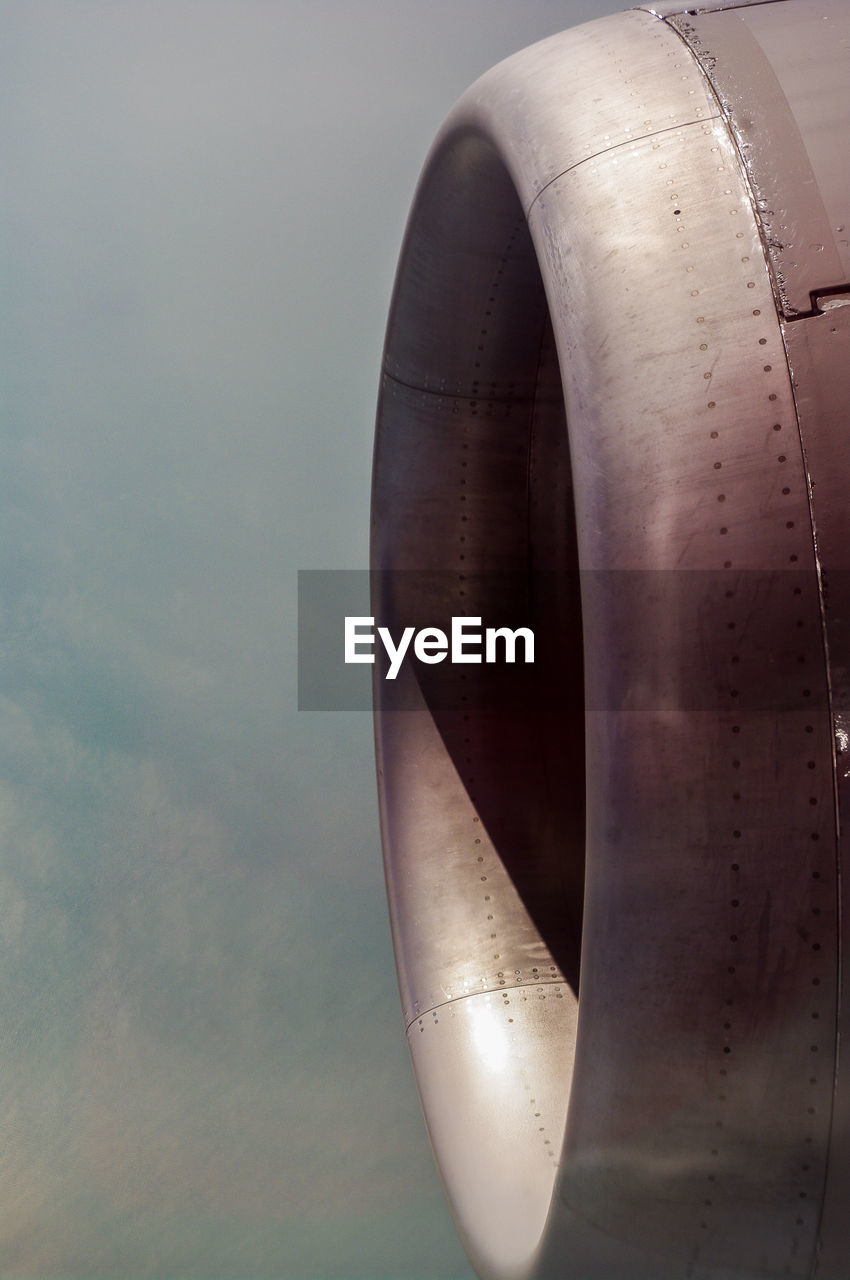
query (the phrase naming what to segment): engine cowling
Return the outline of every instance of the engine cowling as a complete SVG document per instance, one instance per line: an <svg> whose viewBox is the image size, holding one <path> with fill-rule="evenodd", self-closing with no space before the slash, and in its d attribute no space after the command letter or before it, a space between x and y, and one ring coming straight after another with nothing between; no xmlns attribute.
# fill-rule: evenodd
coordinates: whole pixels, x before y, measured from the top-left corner
<svg viewBox="0 0 850 1280"><path fill-rule="evenodd" d="M390 628L445 625L459 615L535 630L533 669L410 662L399 680L375 679L376 735L385 861L405 1025L434 1153L464 1242L481 1276L603 1278L844 1276L848 1263L848 1079L837 1050L847 1026L846 841L850 595L850 357L850 170L847 135L850 16L840 0L639 9L567 31L501 62L462 97L435 142L411 211L388 326L375 449L372 550L375 621Z"/></svg>

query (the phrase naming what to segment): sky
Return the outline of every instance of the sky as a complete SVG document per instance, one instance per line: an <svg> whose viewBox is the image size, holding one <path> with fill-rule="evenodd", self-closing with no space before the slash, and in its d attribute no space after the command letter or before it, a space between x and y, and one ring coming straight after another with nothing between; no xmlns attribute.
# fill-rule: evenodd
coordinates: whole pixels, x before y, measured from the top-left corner
<svg viewBox="0 0 850 1280"><path fill-rule="evenodd" d="M623 6L587 0L0 0L0 384L0 1275L4 1280L97 1277L103 1280L471 1280L431 1159L407 1056L383 892L369 714L297 711L297 570L366 568L372 431L385 317L405 218L428 145L457 96L495 61L544 36Z"/></svg>

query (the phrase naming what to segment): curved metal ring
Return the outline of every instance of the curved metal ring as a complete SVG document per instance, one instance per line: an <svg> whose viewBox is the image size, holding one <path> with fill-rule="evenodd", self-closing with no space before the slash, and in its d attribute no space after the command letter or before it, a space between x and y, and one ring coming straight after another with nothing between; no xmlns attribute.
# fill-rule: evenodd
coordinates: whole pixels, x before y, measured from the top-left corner
<svg viewBox="0 0 850 1280"><path fill-rule="evenodd" d="M843 1217L846 1086L835 1065L839 1023L840 853L836 835L834 730L844 713L846 505L849 308L842 307L850 266L836 211L850 211L841 134L828 124L847 115L838 72L848 61L822 17L847 25L839 5L797 0L681 18L638 10L557 35L497 66L462 98L437 139L414 202L391 308L376 438L373 531L376 615L383 626L434 625L456 615L533 620L539 658L517 701L479 668L416 667L399 683L376 678L376 732L387 879L406 1028L432 1142L460 1232L484 1277L807 1276L839 1276L850 1251ZM806 43L823 119L806 117L793 49ZM802 241L821 234L825 259L777 236L784 215ZM812 175L804 223L792 208L804 165ZM748 153L746 129L763 138L767 166ZM787 203L759 202L759 184L772 181ZM831 572L834 617L823 614L822 581ZM742 66L764 72L741 88Z"/></svg>

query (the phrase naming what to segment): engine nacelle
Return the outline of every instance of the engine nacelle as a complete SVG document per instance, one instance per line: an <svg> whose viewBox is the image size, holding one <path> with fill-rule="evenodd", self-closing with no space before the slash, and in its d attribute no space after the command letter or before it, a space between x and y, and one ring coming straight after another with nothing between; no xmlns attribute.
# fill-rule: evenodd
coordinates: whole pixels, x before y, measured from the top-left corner
<svg viewBox="0 0 850 1280"><path fill-rule="evenodd" d="M847 958L848 694L850 671L850 183L850 11L843 0L774 0L770 3L658 5L589 23L541 42L498 65L467 91L438 135L414 201L390 312L376 439L372 544L376 624L444 627L458 614L535 631L535 665L525 670L411 661L397 681L375 677L377 755L388 888L405 1024L431 1140L460 1233L482 1277L623 1280L845 1276L850 1262L850 1085L838 1042L850 1043Z"/></svg>

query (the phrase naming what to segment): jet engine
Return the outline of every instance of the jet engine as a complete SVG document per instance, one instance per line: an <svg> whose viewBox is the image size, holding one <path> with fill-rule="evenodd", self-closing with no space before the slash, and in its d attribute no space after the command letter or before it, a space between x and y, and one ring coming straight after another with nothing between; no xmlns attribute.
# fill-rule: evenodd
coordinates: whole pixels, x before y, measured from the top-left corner
<svg viewBox="0 0 850 1280"><path fill-rule="evenodd" d="M534 663L411 659L397 680L374 676L377 758L387 883L405 1026L432 1146L458 1228L478 1273L494 1280L763 1280L788 1276L844 1280L850 1267L850 974L848 970L850 767L850 405L850 8L841 0L717 0L692 6L661 2L565 31L503 61L468 90L437 135L412 207L389 317L375 445L372 542L373 610L379 626L447 629L455 617L534 632Z"/></svg>

